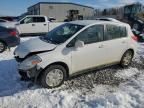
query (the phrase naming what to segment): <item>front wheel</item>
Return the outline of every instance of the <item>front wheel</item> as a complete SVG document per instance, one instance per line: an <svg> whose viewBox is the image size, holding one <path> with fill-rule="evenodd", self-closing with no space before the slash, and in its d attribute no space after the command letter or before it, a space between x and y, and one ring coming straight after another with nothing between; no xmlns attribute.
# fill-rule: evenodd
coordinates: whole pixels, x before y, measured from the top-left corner
<svg viewBox="0 0 144 108"><path fill-rule="evenodd" d="M121 60L120 65L123 67L127 67L131 64L133 56L133 52L130 50L129 50L125 52Z"/></svg>
<svg viewBox="0 0 144 108"><path fill-rule="evenodd" d="M0 53L4 52L6 49L6 44L4 42L0 41Z"/></svg>
<svg viewBox="0 0 144 108"><path fill-rule="evenodd" d="M60 65L52 65L50 66L46 69L42 75L40 81L41 79L41 85L46 88L53 88L58 87L63 84L64 81L66 77L66 71L64 67Z"/></svg>

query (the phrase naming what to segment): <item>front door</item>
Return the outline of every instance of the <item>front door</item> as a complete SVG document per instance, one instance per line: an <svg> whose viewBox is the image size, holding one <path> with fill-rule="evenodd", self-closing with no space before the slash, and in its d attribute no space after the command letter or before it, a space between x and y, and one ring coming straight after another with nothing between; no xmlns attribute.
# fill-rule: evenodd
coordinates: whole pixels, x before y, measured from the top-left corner
<svg viewBox="0 0 144 108"><path fill-rule="evenodd" d="M27 17L21 20L19 25L16 26L16 27L18 30L20 34L22 34L31 33L33 28L32 29L32 24L31 23L33 22L33 18L31 17Z"/></svg>
<svg viewBox="0 0 144 108"><path fill-rule="evenodd" d="M104 28L104 26L102 25L96 25L89 27L80 33L79 35L75 37L75 41L79 40L84 42L84 47L77 49L74 47L73 46L72 53L72 71L73 73L87 69L95 67L100 65L104 63L105 57L106 56L105 51L103 44Z"/></svg>

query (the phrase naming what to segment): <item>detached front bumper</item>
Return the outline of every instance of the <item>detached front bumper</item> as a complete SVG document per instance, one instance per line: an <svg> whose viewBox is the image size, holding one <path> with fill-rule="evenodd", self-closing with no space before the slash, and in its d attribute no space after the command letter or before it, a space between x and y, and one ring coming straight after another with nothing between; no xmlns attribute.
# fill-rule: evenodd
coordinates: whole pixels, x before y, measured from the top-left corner
<svg viewBox="0 0 144 108"><path fill-rule="evenodd" d="M30 63L24 62L27 58L28 57L24 58L20 58L16 56L15 57L16 62L17 60L18 66L18 71L21 77L25 79L29 79L38 77L39 73L43 70L40 66L36 65L32 66L28 64Z"/></svg>
<svg viewBox="0 0 144 108"><path fill-rule="evenodd" d="M29 79L33 78L38 77L39 74L42 70L42 68L37 69L36 65L34 68L27 70L18 69L18 71L21 77L24 78Z"/></svg>

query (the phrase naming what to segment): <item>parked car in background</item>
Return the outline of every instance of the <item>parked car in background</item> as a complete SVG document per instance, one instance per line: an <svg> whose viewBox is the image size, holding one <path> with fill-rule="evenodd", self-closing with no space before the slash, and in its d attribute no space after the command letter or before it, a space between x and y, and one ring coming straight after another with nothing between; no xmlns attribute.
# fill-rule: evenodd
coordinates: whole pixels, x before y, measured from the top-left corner
<svg viewBox="0 0 144 108"><path fill-rule="evenodd" d="M0 23L5 22L9 22L7 20L1 19L0 18Z"/></svg>
<svg viewBox="0 0 144 108"><path fill-rule="evenodd" d="M13 47L19 44L20 43L20 39L17 33L16 29L7 28L0 26L0 53L1 53L6 50L7 47Z"/></svg>
<svg viewBox="0 0 144 108"><path fill-rule="evenodd" d="M56 22L50 22L48 18L46 16L38 15L29 15L23 18L16 24L16 28L18 31L20 35L36 35L47 34L47 32L60 25L64 23Z"/></svg>
<svg viewBox="0 0 144 108"><path fill-rule="evenodd" d="M132 60L136 53L137 39L132 32L131 28L128 24L120 22L110 21L86 20L81 21L75 21L64 24L56 28L49 32L46 36L27 41L19 45L14 52L15 57L19 65L18 67L19 73L22 78L34 78L40 80L42 87L52 88L60 86L64 81L70 77L87 71L92 70L98 67L109 65L117 63L124 67L129 66Z"/></svg>
<svg viewBox="0 0 144 108"><path fill-rule="evenodd" d="M144 32L137 31L136 29L132 29L132 31L137 38L138 42L144 42Z"/></svg>
<svg viewBox="0 0 144 108"><path fill-rule="evenodd" d="M16 21L10 21L2 19L0 19L0 26L2 26L8 28L15 28L17 23Z"/></svg>

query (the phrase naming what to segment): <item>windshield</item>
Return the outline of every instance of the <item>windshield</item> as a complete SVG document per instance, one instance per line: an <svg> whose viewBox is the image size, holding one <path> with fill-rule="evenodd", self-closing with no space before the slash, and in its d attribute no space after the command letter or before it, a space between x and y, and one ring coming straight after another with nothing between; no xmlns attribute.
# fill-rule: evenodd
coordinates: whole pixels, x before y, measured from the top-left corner
<svg viewBox="0 0 144 108"><path fill-rule="evenodd" d="M73 24L67 23L65 24L64 24L56 28L49 32L46 36L40 38L43 40L54 44L59 44L63 43L71 37L81 29L85 26Z"/></svg>

